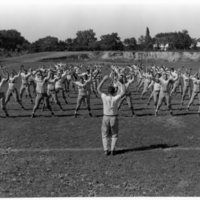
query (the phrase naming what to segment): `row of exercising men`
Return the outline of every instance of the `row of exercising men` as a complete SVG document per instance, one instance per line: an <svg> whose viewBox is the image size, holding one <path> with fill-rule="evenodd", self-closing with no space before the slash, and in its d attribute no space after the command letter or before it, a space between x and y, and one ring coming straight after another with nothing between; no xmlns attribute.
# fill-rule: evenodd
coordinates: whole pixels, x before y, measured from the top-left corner
<svg viewBox="0 0 200 200"><path fill-rule="evenodd" d="M173 95L178 93L178 88L181 93L182 97L181 98L181 105L183 105L187 92L190 99L187 105L187 111L189 108L194 101L196 95L200 101L200 82L199 73L191 74L192 69L187 69L181 68L176 71L174 68L169 68L162 66L161 67L157 66L153 66L148 68L147 70L142 69L134 64L132 67L128 66L128 74L126 71L127 68L114 67L113 69L117 75L116 77L120 77L122 83L128 83L125 74L134 76L134 80L131 81L131 83L136 82L136 87L138 92L143 87L141 94L141 100L146 93L150 90L150 95L148 99L147 105L149 105L151 100L153 99L155 107L155 116L157 116L160 108L163 103L167 104L168 109L172 115L171 99ZM133 114L134 114L131 96L129 90L128 88L125 96L121 99L127 99L127 102ZM198 113L200 113L200 109L199 107Z"/></svg>
<svg viewBox="0 0 200 200"><path fill-rule="evenodd" d="M97 96L96 90L95 89L100 79L101 70L96 66L91 70L87 69L85 73L81 73L80 70L81 67L70 67L63 64L61 65L56 65L52 67L46 69L42 67L35 70L30 69L26 70L22 65L18 73L13 71L9 73L6 68L2 67L1 70L4 77L0 76L0 89L1 107L4 112L8 117L8 113L6 109L6 104L10 101L10 97L13 96L16 102L20 105L22 109L25 109L22 103L24 91L26 94L26 96L30 98L31 103L33 103L33 96L35 96L35 101L31 117L35 117L35 113L37 110L41 102L43 102L43 108L46 107L54 116L50 103L50 99L53 101L63 110L62 106L58 98L58 94L61 92L63 98L66 104L68 104L66 94L67 92L69 96L69 89L71 84L73 89L77 85L79 93L78 98L76 109L76 113L78 111L82 102L86 100L88 109L90 110L89 100L90 90ZM21 84L20 91L18 94L17 85L17 79L21 76ZM90 87L85 88L83 84L89 77ZM7 81L8 84L7 92L3 92L2 88ZM87 91L86 93L83 91ZM82 98L79 97L82 96Z"/></svg>
<svg viewBox="0 0 200 200"><path fill-rule="evenodd" d="M58 94L61 93L66 104L68 103L66 95L65 95L67 91L69 96L70 85L74 89L76 85L78 89L77 104L75 110L74 116L77 117L79 108L83 102L86 103L89 115L92 116L90 105L90 95L92 91L97 98L97 88L98 84L101 80L102 75L101 66L96 66L82 67L82 65L74 67L75 66L69 66L65 64L56 64L55 66L48 68L41 67L36 70L31 69L27 70L22 66L18 73L14 72L10 73L4 68L1 70L4 77L0 81L0 96L2 109L8 117L8 113L5 107L10 100L10 97L13 96L23 110L24 108L22 102L24 91L30 99L31 103L33 103L32 97L35 96L35 101L31 117L35 117L35 114L42 100L44 109L45 106L54 116L49 100L51 99L58 105L61 110L63 110L62 106L58 98ZM124 100L126 100L133 116L135 116L133 105L132 96L130 89L130 85L134 82L139 92L142 87L143 87L141 94L141 100L150 90L150 96L147 103L148 105L153 98L155 109L155 115L157 116L160 108L163 102L167 105L169 111L172 115L171 100L172 95L177 93L178 87L182 94L181 103L182 105L188 91L190 100L187 106L188 109L193 102L196 95L200 99L199 91L200 87L199 73L192 75L190 70L183 70L183 68L176 71L172 68L169 69L163 66L152 66L147 69L138 65L133 65L123 66L111 65L109 75L112 81L111 83L116 89L116 93L118 87L117 82L119 81L125 86L126 90L125 94L121 99L118 106L119 110ZM19 95L17 89L17 79L21 76L21 85ZM8 81L8 88L6 94L2 90L3 85ZM33 92L33 96L31 93L31 87Z"/></svg>

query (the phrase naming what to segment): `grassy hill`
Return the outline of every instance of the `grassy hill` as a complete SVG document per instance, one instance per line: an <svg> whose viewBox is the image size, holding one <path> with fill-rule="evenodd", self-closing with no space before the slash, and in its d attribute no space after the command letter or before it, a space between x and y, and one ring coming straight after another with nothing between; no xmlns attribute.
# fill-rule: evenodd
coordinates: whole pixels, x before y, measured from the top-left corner
<svg viewBox="0 0 200 200"><path fill-rule="evenodd" d="M69 61L89 61L93 60L97 61L118 61L116 62L123 61L144 61L142 62L149 61L155 61L159 60L171 62L184 61L182 62L192 61L196 62L200 61L200 52L142 52L120 51L106 51L102 52L98 51L94 52L85 51L77 52L70 52L64 51L66 52L45 52L29 54L24 55L20 56L5 58L0 58L0 62L20 62L24 63L28 62L49 61L58 61L60 60L68 62Z"/></svg>
<svg viewBox="0 0 200 200"><path fill-rule="evenodd" d="M103 51L105 52L97 51L93 52L89 51L73 52L69 52L44 52L38 53L28 54L21 56L12 57L6 58L0 58L0 63L4 64L8 66L13 66L22 64L27 65L31 64L31 65L56 62L76 63L80 62L91 63L118 63L122 64L129 63L142 63L147 66L153 64L163 65L176 68L184 66L187 67L192 67L195 71L199 70L200 60L200 52L145 52L111 51Z"/></svg>

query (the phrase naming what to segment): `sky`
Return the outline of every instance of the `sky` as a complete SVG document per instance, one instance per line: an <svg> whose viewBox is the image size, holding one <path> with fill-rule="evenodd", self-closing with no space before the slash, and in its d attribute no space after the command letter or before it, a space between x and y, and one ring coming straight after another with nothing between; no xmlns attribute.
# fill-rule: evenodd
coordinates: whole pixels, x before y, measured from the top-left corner
<svg viewBox="0 0 200 200"><path fill-rule="evenodd" d="M83 30L93 29L98 39L102 34L110 34L114 32L118 33L122 40L126 38L135 37L137 40L141 35L145 35L146 27L148 26L152 37L161 32L168 32L188 30L192 38L200 38L200 13L200 1L192 0L145 0L114 0L116 1L108 0L31 0L0 0L0 30L7 29L17 29L28 41L33 42L42 37L51 36L57 37L61 40L63 40L76 37L76 31Z"/></svg>

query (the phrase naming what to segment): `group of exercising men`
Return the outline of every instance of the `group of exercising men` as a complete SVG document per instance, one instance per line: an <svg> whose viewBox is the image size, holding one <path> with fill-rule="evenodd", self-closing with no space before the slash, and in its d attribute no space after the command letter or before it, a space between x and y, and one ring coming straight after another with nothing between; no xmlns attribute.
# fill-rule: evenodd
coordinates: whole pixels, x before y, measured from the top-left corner
<svg viewBox="0 0 200 200"><path fill-rule="evenodd" d="M43 104L42 109L46 108L54 115L51 104L53 102L58 105L61 110L64 110L58 97L60 92L65 103L68 104L68 98L71 91L78 90L77 103L74 114L76 118L79 110L83 102L87 105L89 116L92 116L90 104L90 97L93 93L97 99L98 97L98 86L103 78L102 73L103 66L96 64L87 66L79 64L73 65L62 63L55 63L57 64L46 67L43 66L36 69L27 69L22 65L17 73L15 70L8 72L8 68L4 66L1 66L0 84L0 97L2 109L7 117L9 116L6 107L12 96L22 109L24 109L23 102L24 94L29 98L31 103L34 104L31 116L33 118L41 103ZM163 66L145 66L137 64L122 66L111 64L108 74L110 80L109 85L113 86L115 94L119 94L119 82L125 87L125 92L118 102L118 111L125 100L126 100L131 111L132 116L135 116L133 104L133 95L130 88L133 84L137 91L142 93L140 97L142 100L146 94L150 93L147 103L148 106L153 99L155 109L155 116L157 116L160 108L164 102L167 106L168 110L172 114L171 97L179 92L181 93L181 100L180 104L183 105L186 95L188 95L190 99L187 105L188 110L197 95L200 101L200 81L199 72L192 74L192 70L183 67L177 70ZM21 85L19 91L19 93L17 88L19 84L19 79L21 79ZM8 84L6 93L4 90L6 83ZM198 112L200 114L200 106Z"/></svg>

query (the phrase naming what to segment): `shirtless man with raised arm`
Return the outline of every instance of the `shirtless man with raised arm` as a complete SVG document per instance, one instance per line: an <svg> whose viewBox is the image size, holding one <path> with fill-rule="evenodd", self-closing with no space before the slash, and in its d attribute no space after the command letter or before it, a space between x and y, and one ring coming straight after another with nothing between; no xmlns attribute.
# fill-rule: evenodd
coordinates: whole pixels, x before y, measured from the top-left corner
<svg viewBox="0 0 200 200"><path fill-rule="evenodd" d="M51 73L49 70L47 77L45 77L43 76L41 71L36 71L36 77L34 79L36 83L36 92L35 105L34 105L31 117L33 118L35 117L35 113L39 106L41 101L44 100L48 110L51 112L51 115L55 115L54 114L50 105L49 100L49 96L47 95L46 86L46 82L50 79L50 75Z"/></svg>
<svg viewBox="0 0 200 200"><path fill-rule="evenodd" d="M131 111L131 115L132 117L136 115L135 114L133 106L131 93L129 87L130 89L130 85L134 82L135 79L133 75L132 77L127 80L126 79L125 77L118 80L124 85L125 89L125 96L124 94L123 98L121 98L118 106L118 110L119 110L125 99L127 101L128 107L129 107Z"/></svg>
<svg viewBox="0 0 200 200"><path fill-rule="evenodd" d="M79 110L81 105L84 100L86 100L88 112L89 112L89 116L92 117L92 115L90 105L90 91L87 90L90 89L89 85L92 79L92 74L90 74L89 79L84 81L84 78L83 77L79 77L80 81L73 81L73 82L77 87L78 85L78 92L77 101L77 105L75 111L74 117L76 118L77 116L78 110Z"/></svg>
<svg viewBox="0 0 200 200"><path fill-rule="evenodd" d="M187 110L189 110L189 108L193 102L195 97L198 96L199 103L200 101L200 78L198 73L196 73L193 78L192 76L191 79L193 82L193 89L191 97L187 107ZM199 105L198 113L200 114L200 107Z"/></svg>
<svg viewBox="0 0 200 200"><path fill-rule="evenodd" d="M68 71L59 70L55 76L55 77L57 80L55 84L55 88L57 95L58 96L60 92L61 92L63 99L67 105L68 103L67 99L65 95L65 89L63 83L66 78L67 72Z"/></svg>
<svg viewBox="0 0 200 200"><path fill-rule="evenodd" d="M20 94L20 99L22 103L22 99L24 91L26 92L26 98L28 95L32 104L33 104L32 96L31 95L30 91L29 78L32 74L31 70L30 68L29 72L21 66L21 74L20 72L21 77L21 81Z"/></svg>
<svg viewBox="0 0 200 200"><path fill-rule="evenodd" d="M179 76L175 78L172 77L172 75L169 79L168 76L165 72L162 75L162 77L158 79L158 80L154 78L153 80L156 82L160 83L160 90L158 102L155 112L155 116L157 116L158 112L158 111L160 108L165 98L167 105L167 107L170 112L170 114L174 114L172 112L171 106L171 102L170 91L169 85L171 81L176 81L179 77Z"/></svg>
<svg viewBox="0 0 200 200"><path fill-rule="evenodd" d="M148 100L147 105L149 105L152 98L153 98L155 109L156 107L158 102L160 90L161 86L159 81L158 81L161 76L158 72L155 76L155 78L157 81L152 80L152 81L149 86L149 88L153 86L153 90Z"/></svg>
<svg viewBox="0 0 200 200"><path fill-rule="evenodd" d="M186 71L185 73L181 75L183 80L183 91L181 101L181 105L183 105L185 97L186 97L186 93L188 92L189 99L191 96L191 80L190 78L191 74L191 69L190 71Z"/></svg>
<svg viewBox="0 0 200 200"><path fill-rule="evenodd" d="M55 88L55 83L60 79L59 77L55 77L53 72L52 71L49 80L48 78L47 85L47 94L50 100L50 98L52 98L55 104L56 103L59 107L63 112L63 109L57 95Z"/></svg>
<svg viewBox="0 0 200 200"><path fill-rule="evenodd" d="M10 100L11 96L13 96L16 102L20 105L23 110L24 108L20 99L19 96L16 84L17 79L18 79L21 73L21 69L16 75L13 70L10 75L9 73L8 85L8 88L6 94L5 102L6 106L7 104Z"/></svg>
<svg viewBox="0 0 200 200"><path fill-rule="evenodd" d="M9 73L6 71L2 72L5 74L6 72L7 76L6 78L2 78L0 75L0 93L1 107L4 112L7 118L9 116L6 109L5 98L5 94L2 90L3 85L8 81L9 77ZM4 70L3 68L2 70Z"/></svg>

